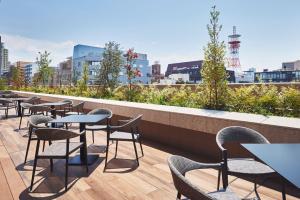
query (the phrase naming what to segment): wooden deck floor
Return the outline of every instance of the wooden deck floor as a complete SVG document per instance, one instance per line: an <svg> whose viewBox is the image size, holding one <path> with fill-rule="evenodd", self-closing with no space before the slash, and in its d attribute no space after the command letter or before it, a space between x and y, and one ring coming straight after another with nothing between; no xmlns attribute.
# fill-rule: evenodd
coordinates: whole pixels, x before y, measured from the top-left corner
<svg viewBox="0 0 300 200"><path fill-rule="evenodd" d="M155 144L145 143L144 148L145 156L140 159L140 166L136 167L133 148L131 143L119 142L118 159L113 159L114 145L111 145L109 158L110 160L107 171L103 174L104 161L103 163L104 154L105 134L100 132L96 134L95 145L91 144L91 134L87 134L90 153L99 154L100 158L94 165L90 166L90 171L88 175L83 167L73 166L69 167L70 171L69 188L68 192L64 192L64 161L55 161L54 168L54 172L50 174L49 161L39 161L37 175L35 181L34 191L29 194L28 189L30 183L32 170L32 162L35 143L30 150L29 161L24 167L23 163L27 139L26 119L25 119L21 131L17 130L19 118L11 116L8 120L0 119L0 199L81 199L85 200L96 199L170 199L174 200L176 196L176 192L172 182L170 172L166 160L171 154L167 152L155 147ZM216 189L217 175L216 170L196 170L186 175L201 188L206 191L212 191ZM247 198L254 197L253 184L244 180L231 177L231 182L230 186L232 190L239 194L240 197ZM281 199L281 193L261 186L258 190L261 198L266 200ZM290 196L289 195L287 199L298 199Z"/></svg>

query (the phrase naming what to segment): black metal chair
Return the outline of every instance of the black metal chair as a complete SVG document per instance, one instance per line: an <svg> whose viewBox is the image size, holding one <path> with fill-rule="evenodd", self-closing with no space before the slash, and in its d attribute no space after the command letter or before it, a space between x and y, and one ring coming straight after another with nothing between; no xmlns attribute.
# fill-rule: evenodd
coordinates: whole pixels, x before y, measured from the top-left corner
<svg viewBox="0 0 300 200"><path fill-rule="evenodd" d="M39 104L41 100L41 98L36 96L33 96L29 98L25 100L24 99L24 103L37 104Z"/></svg>
<svg viewBox="0 0 300 200"><path fill-rule="evenodd" d="M36 130L42 128L47 128L50 121L54 119L48 116L40 115L31 115L28 120L29 124L28 140L27 145L25 156L24 165L26 164L29 150L31 141L33 140L37 140L35 133ZM45 147L45 141L43 144L43 151Z"/></svg>
<svg viewBox="0 0 300 200"><path fill-rule="evenodd" d="M216 141L218 146L221 151L222 162L224 162L224 169L225 167L224 173L226 173L224 177L225 179L225 183L228 184L228 175L239 176L244 176L254 178L254 189L257 195L257 186L256 179L265 177L266 178L270 177L271 175L275 173L273 169L266 165L252 158L234 158L228 156L228 150L230 150L225 148L224 145L230 143L232 144L235 143L239 144L246 143L269 144L269 141L262 135L256 131L249 128L237 126L231 126L222 129L218 133L216 137ZM219 171L218 180L218 187L219 189L221 171ZM227 145L227 148L229 147L231 145Z"/></svg>
<svg viewBox="0 0 300 200"><path fill-rule="evenodd" d="M109 145L109 141L116 141L115 158L117 157L118 143L118 141L126 141L133 142L133 144L135 152L137 164L139 165L139 159L136 146L137 141L140 145L142 156L144 156L142 145L142 137L141 132L140 132L138 127L141 121L142 117L142 115L140 115L130 120L126 123L118 126L114 126L108 125L107 128L107 145L106 152L105 165L104 170L106 169L108 157Z"/></svg>
<svg viewBox="0 0 300 200"><path fill-rule="evenodd" d="M71 115L76 115L85 114L84 111L84 106L85 102L81 102L75 105L72 105L67 113L66 111L64 115L66 116Z"/></svg>
<svg viewBox="0 0 300 200"><path fill-rule="evenodd" d="M196 162L187 158L180 156L172 155L174 156L169 157L168 160L169 167L171 171L173 182L176 189L178 191L176 199L180 199L182 194L189 199L210 200L241 200L238 196L227 188L219 190L212 192L206 193L196 186L189 180L185 176L186 173L192 170L201 169L207 169L211 168L219 170L223 168L221 163L202 163Z"/></svg>
<svg viewBox="0 0 300 200"><path fill-rule="evenodd" d="M7 117L8 119L8 113L9 109L15 109L17 114L17 106L13 101L6 99L0 99L0 110L4 110L5 114L4 114L6 119Z"/></svg>
<svg viewBox="0 0 300 200"><path fill-rule="evenodd" d="M21 125L23 117L28 117L32 115L48 115L48 112L50 112L50 108L46 106L41 106L37 104L36 105L28 103L24 103L24 102L20 104L21 108L21 113L19 125L19 130L21 127ZM28 108L28 112L24 112L27 110Z"/></svg>
<svg viewBox="0 0 300 200"><path fill-rule="evenodd" d="M108 115L108 116L106 120L107 121L103 121L96 124L90 124L86 125L86 130L92 131L92 139L94 144L94 131L103 131L107 129L107 127L110 123L110 122L112 115L112 111L108 109L94 109L88 113L88 115L92 115L103 114Z"/></svg>
<svg viewBox="0 0 300 200"><path fill-rule="evenodd" d="M40 129L36 130L37 141L37 145L36 149L33 169L30 189L31 191L34 183L34 178L38 159L50 159L50 167L53 172L53 159L65 159L66 163L65 174L65 191L69 190L68 189L68 167L69 155L75 152L82 147L84 147L86 169L88 173L87 149L86 141L82 142L71 142L70 139L74 138L79 137L85 133L85 131L78 133L62 129L50 128ZM44 151L40 153L39 152L40 141L57 141L53 143L46 147ZM56 142L58 141L65 141L63 142Z"/></svg>
<svg viewBox="0 0 300 200"><path fill-rule="evenodd" d="M56 110L56 115L61 116L61 117L65 116L66 113L71 111L73 103L73 101L68 99L60 101L61 102L67 103L66 104L59 106L55 108Z"/></svg>

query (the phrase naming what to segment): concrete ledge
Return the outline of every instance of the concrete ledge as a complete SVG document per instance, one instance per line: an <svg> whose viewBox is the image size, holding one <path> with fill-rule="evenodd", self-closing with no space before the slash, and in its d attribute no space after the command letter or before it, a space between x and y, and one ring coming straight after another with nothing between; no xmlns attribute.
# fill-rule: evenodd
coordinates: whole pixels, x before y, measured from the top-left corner
<svg viewBox="0 0 300 200"><path fill-rule="evenodd" d="M205 152L208 154L215 154L217 150L215 143L215 136L218 131L225 127L235 125L248 127L259 131L273 143L300 143L300 118L291 118L259 115L253 114L230 112L190 108L139 103L122 101L89 98L60 95L47 94L27 92L13 91L17 94L28 97L33 95L38 96L44 101L59 101L65 99L71 99L76 102L85 101L85 109L91 110L95 108L108 108L112 110L114 114L120 117L132 117L143 113L143 134L147 139L195 152L207 150L207 145L210 145L210 152Z"/></svg>

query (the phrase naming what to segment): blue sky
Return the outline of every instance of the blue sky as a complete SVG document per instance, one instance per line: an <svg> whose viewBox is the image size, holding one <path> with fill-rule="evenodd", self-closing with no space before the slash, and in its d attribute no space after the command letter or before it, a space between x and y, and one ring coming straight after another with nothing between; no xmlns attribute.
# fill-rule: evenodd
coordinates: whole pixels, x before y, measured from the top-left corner
<svg viewBox="0 0 300 200"><path fill-rule="evenodd" d="M2 0L0 4L0 34L10 52L10 61L23 60L34 60L38 51L47 50L52 53L53 66L72 54L73 45L80 43L84 44L102 46L108 41L118 41L123 49L134 47L137 52L147 53L151 64L158 59L163 66L164 71L168 63L203 59L203 48L208 40L206 26L209 21L209 9L214 5L221 11L220 22L224 25L221 34L221 39L227 41L227 35L231 33L233 24L237 26L237 31L242 35L241 40L240 59L244 68L255 67L260 70L264 68L276 69L281 67L282 61L292 61L300 59L300 0L285 0L247 0L159 0L20 0Z"/></svg>

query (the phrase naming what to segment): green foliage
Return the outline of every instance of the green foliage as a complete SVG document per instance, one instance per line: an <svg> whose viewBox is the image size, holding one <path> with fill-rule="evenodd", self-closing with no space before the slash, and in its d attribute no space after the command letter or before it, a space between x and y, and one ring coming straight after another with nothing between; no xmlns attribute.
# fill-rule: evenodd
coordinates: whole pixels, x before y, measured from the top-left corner
<svg viewBox="0 0 300 200"><path fill-rule="evenodd" d="M38 66L39 67L37 80L34 81L38 82L41 81L44 87L48 83L50 78L53 76L54 72L50 67L51 59L49 59L50 53L46 51L42 52L44 53L38 52L39 56L36 58L36 62Z"/></svg>
<svg viewBox="0 0 300 200"><path fill-rule="evenodd" d="M8 86L7 85L7 80L4 78L0 78L0 90L6 90Z"/></svg>
<svg viewBox="0 0 300 200"><path fill-rule="evenodd" d="M119 44L115 42L109 42L105 44L105 50L103 53L103 58L101 62L101 64L98 75L98 80L96 81L99 86L99 91L100 89L103 96L108 95L109 95L110 91L111 90L115 89L118 84L118 79L122 64L123 64L122 56L122 52L119 48Z"/></svg>
<svg viewBox="0 0 300 200"><path fill-rule="evenodd" d="M23 86L24 84L24 79L19 68L17 67L13 67L12 70L12 78L11 80L14 87L18 89L19 88Z"/></svg>
<svg viewBox="0 0 300 200"><path fill-rule="evenodd" d="M89 67L87 63L84 63L83 68L83 73L81 78L78 82L77 85L78 83L78 88L77 86L78 91L77 91L79 95L81 95L85 92L87 91L87 86L89 78L88 71L89 71Z"/></svg>
<svg viewBox="0 0 300 200"><path fill-rule="evenodd" d="M204 49L204 62L201 74L205 91L204 96L206 100L205 103L205 107L212 109L222 109L225 107L227 95L227 75L225 67L225 50L226 48L224 42L225 41L219 42L219 34L222 28L222 25L219 25L218 20L220 12L216 10L216 7L214 6L211 11L210 14L211 17L210 22L207 26L208 32L209 33L210 41Z"/></svg>
<svg viewBox="0 0 300 200"><path fill-rule="evenodd" d="M292 117L300 117L300 90L292 87L280 88L270 85L252 85L250 86L246 86L229 89L229 93L226 102L225 109L236 112L252 113L266 115L274 115ZM133 85L134 89L132 91L132 101L137 102L164 105L198 108L205 108L206 102L204 95L206 91L202 85L198 85L195 89L190 86L186 85L179 88L171 87L167 87L160 89L154 86L147 86ZM119 86L113 90L109 90L106 96L99 95L97 91L97 87L86 87L86 90L79 89L79 85L76 87L67 86L54 88L38 86L39 87L22 87L18 90L31 91L39 93L60 94L71 96L81 96L95 98L102 98L119 100L123 101L127 100L128 86Z"/></svg>
<svg viewBox="0 0 300 200"><path fill-rule="evenodd" d="M283 88L281 95L281 107L282 115L298 117L300 117L300 91L294 88L290 87L286 88Z"/></svg>

